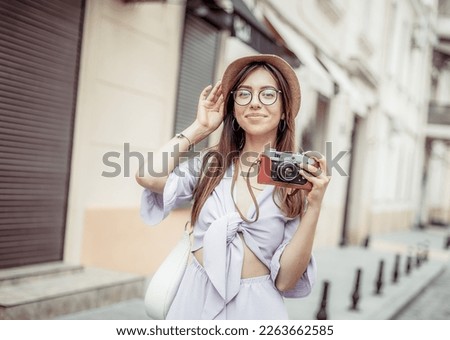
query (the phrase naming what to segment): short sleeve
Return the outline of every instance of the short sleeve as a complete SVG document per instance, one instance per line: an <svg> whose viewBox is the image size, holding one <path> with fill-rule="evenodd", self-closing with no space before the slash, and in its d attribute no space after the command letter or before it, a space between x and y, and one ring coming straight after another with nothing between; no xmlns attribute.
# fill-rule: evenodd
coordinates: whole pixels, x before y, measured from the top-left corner
<svg viewBox="0 0 450 340"><path fill-rule="evenodd" d="M148 189L145 189L141 198L141 205L140 214L145 223L151 225L155 225L161 222L168 215L171 210L191 201L196 184L199 177L201 165L201 161L199 157L194 157L180 164L169 174L162 194L153 192Z"/></svg>
<svg viewBox="0 0 450 340"><path fill-rule="evenodd" d="M310 261L305 271L302 276L298 281L293 289L280 293L287 298L297 298L304 297L310 294L311 291L316 279L316 271L317 273L316 263L313 255L311 255ZM286 223L285 232L283 241L280 245L276 250L272 258L270 271L273 282L275 282L279 272L280 266L280 259L283 252L285 248L289 243L295 232L298 226L300 221L299 216L297 218L290 220Z"/></svg>

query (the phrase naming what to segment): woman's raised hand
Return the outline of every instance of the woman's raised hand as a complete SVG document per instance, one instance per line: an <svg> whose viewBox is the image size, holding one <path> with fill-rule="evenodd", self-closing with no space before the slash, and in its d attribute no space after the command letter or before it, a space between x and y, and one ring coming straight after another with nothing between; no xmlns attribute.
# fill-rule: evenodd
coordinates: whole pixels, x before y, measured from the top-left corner
<svg viewBox="0 0 450 340"><path fill-rule="evenodd" d="M202 92L199 99L198 110L196 119L200 126L205 129L210 133L217 129L223 121L224 115L224 97L222 93L222 88L221 83L222 82L218 81L213 88L212 85L207 86Z"/></svg>

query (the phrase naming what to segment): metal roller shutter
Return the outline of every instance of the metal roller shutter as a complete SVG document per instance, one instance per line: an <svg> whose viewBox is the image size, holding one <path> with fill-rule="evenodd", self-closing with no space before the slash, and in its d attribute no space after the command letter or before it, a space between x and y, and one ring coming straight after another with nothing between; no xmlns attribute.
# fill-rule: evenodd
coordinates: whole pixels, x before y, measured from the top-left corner
<svg viewBox="0 0 450 340"><path fill-rule="evenodd" d="M63 255L66 208L68 191L73 124L75 105L79 56L83 15L83 0L59 0L43 1L21 0L0 0L0 268L4 268L36 263L61 260Z"/></svg>
<svg viewBox="0 0 450 340"><path fill-rule="evenodd" d="M175 121L175 129L174 134L180 132L190 125L195 120L197 111L198 101L201 91L214 80L215 65L219 39L219 32L216 28L199 18L187 13L185 20L185 27L182 48L182 55L179 80L178 91L177 105Z"/></svg>

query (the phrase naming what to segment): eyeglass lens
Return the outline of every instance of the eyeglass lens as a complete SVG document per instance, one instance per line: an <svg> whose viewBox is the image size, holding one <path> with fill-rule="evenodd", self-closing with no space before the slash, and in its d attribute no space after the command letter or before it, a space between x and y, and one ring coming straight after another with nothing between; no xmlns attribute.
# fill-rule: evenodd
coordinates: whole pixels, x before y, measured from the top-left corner
<svg viewBox="0 0 450 340"><path fill-rule="evenodd" d="M258 94L259 101L264 105L270 105L274 104L277 99L278 93L277 89L262 89ZM244 106L249 104L252 100L253 94L251 91L245 89L241 89L233 92L235 102L239 105Z"/></svg>

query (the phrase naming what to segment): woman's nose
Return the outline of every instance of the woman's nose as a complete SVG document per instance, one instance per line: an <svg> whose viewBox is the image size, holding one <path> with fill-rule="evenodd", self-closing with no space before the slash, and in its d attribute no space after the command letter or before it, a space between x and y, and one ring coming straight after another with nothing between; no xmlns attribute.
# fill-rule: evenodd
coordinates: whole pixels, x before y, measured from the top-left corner
<svg viewBox="0 0 450 340"><path fill-rule="evenodd" d="M259 107L257 108L261 107L261 104L258 97L258 94L253 94L250 104L250 107Z"/></svg>

